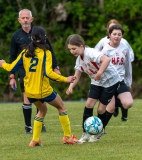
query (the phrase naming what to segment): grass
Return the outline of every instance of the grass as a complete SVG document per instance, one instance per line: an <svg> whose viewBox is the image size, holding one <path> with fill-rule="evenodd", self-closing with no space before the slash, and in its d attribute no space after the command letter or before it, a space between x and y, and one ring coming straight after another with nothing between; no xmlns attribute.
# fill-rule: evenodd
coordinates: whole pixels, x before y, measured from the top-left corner
<svg viewBox="0 0 142 160"><path fill-rule="evenodd" d="M0 159L3 160L95 160L93 159L100 160L141 160L142 158L142 113L141 108L142 100L135 100L133 107L129 111L129 118L128 122L121 122L121 114L119 114L117 118L113 117L112 118L106 129L107 134L102 136L98 142L94 143L85 143L82 145L63 145L61 141L63 134L58 118L58 113L56 109L48 105L48 112L45 118L45 122L47 129L47 133L41 133L41 139L43 143L43 147L37 147L33 148L27 147L33 135L24 134L24 123L21 105L23 103L0 103L0 109L1 113L0 120ZM85 102L65 102L67 107L68 112L71 123L72 131L79 139L83 131L82 130L81 126L82 120L82 116L85 104ZM36 110L33 104L33 112L32 116L34 117ZM94 111L94 115L96 115L96 105Z"/></svg>

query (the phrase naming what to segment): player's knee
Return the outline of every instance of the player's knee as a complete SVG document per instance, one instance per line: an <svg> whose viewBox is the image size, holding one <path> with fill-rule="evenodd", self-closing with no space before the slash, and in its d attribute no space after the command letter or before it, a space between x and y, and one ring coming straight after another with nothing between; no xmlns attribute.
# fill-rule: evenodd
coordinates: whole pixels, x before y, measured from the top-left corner
<svg viewBox="0 0 142 160"><path fill-rule="evenodd" d="M132 107L133 103L133 99L129 99L128 101L123 102L123 104L122 104L125 109L128 109Z"/></svg>

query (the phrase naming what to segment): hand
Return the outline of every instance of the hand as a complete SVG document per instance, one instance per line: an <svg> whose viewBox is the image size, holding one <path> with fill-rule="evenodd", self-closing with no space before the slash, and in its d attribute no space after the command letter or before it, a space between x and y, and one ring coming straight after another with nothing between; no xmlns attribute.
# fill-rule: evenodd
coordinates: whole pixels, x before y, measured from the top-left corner
<svg viewBox="0 0 142 160"><path fill-rule="evenodd" d="M60 75L61 75L61 73L59 69L55 68L54 67L54 72L55 72Z"/></svg>
<svg viewBox="0 0 142 160"><path fill-rule="evenodd" d="M71 76L67 77L67 83L73 83L76 78L75 76Z"/></svg>
<svg viewBox="0 0 142 160"><path fill-rule="evenodd" d="M101 79L101 73L98 72L100 71L98 71L94 78L96 81Z"/></svg>
<svg viewBox="0 0 142 160"><path fill-rule="evenodd" d="M2 67L2 64L5 63L5 60L0 60L0 67Z"/></svg>
<svg viewBox="0 0 142 160"><path fill-rule="evenodd" d="M67 96L68 95L72 94L72 88L68 88L66 92Z"/></svg>
<svg viewBox="0 0 142 160"><path fill-rule="evenodd" d="M9 84L12 89L15 90L15 86L17 88L16 80L14 79L10 79L10 80Z"/></svg>

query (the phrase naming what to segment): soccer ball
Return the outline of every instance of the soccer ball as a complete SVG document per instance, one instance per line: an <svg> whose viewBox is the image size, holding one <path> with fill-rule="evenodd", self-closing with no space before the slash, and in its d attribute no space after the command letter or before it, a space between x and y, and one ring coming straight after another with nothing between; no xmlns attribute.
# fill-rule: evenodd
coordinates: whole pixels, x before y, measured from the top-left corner
<svg viewBox="0 0 142 160"><path fill-rule="evenodd" d="M102 121L97 117L96 116L92 116L88 118L87 118L85 122L84 123L84 128L87 133L91 135L96 135L100 133L102 131L103 127Z"/></svg>

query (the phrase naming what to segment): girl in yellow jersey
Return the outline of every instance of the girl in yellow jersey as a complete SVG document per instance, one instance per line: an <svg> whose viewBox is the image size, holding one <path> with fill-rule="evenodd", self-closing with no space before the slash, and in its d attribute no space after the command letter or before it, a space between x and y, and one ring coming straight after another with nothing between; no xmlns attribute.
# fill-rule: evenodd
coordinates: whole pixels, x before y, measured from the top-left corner
<svg viewBox="0 0 142 160"><path fill-rule="evenodd" d="M34 119L34 124L33 137L30 143L29 144L30 147L41 146L42 144L41 140L40 139L40 135L42 127L42 123L46 114L48 108L44 107L43 107L42 103L47 102L51 105L57 108L59 112L59 118L64 134L62 141L65 144L80 144L80 143L75 136L71 134L70 122L67 114L66 107L61 98L53 89L50 84L49 79L55 80L60 82L64 82L71 83L75 80L74 76L65 77L61 75L55 73L52 69L52 57L47 44L46 43L46 33L44 29L42 27L36 26L32 31L32 32L31 36L32 42L28 45L23 46L23 50L19 55L15 61L12 62L14 63L9 64L4 61L5 60L0 60L0 67L4 68L5 70L10 71L14 73L21 66L19 65L23 65L26 72L26 76L24 78L24 84L26 96L27 96L30 102L30 103L34 103L35 105L39 110L37 114Z"/></svg>

